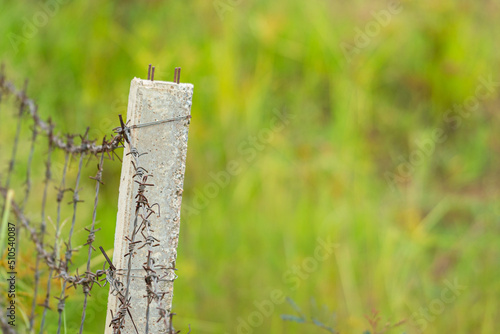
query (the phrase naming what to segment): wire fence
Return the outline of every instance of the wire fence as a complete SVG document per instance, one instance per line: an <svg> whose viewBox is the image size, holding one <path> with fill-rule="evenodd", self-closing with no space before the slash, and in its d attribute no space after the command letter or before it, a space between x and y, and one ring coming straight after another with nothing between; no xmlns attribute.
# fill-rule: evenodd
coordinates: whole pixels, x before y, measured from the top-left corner
<svg viewBox="0 0 500 334"><path fill-rule="evenodd" d="M151 256L152 250L157 244L151 233L151 214L160 214L160 208L150 204L144 193L146 188L153 185L146 181L150 175L140 163L140 153L130 145L130 130L120 118L121 123L110 136L97 141L88 138L89 128L82 134L59 134L51 118L45 120L40 116L37 105L27 94L28 81L21 90L6 79L3 64L0 73L0 117L2 121L0 137L0 182L2 221L1 227L8 247L1 248L2 274L8 277L16 276L18 291L14 295L18 318L14 328L9 312L0 312L0 327L3 333L29 332L34 333L83 333L88 320L88 306L90 297L97 287L107 299L107 289L100 289L109 284L111 293L117 296L120 302L119 312L112 314L111 326L114 333L121 333L126 321L131 321L137 333L144 333L136 327L129 310L130 304L129 290L131 267L120 269L115 267L102 247L96 252L96 233L99 232L97 215L105 171L104 166L106 161L121 161L116 151L127 146L133 158L138 186L136 212L136 223L132 235L125 237L129 243L129 259L133 256L135 246L147 248L147 257L144 265L148 311L146 325L149 321L149 307L153 299L159 307L160 318L153 321L164 321L170 333L174 332L170 310L162 305L163 293L157 289L157 281L166 278L158 273L162 270L176 270L155 264ZM5 310L14 301L10 294L2 293L0 297L1 309ZM79 326L74 325L76 307L80 307ZM103 256L105 260L102 269L92 270ZM90 161L97 161L97 170L94 175L87 177L94 165ZM89 177L94 184L93 191L89 191ZM9 271L9 260L15 264ZM4 286L6 293L9 288L8 283ZM16 233L11 233L14 225ZM68 303L73 308L68 311ZM136 238L140 233L143 239ZM93 312L91 319L97 315ZM81 235L84 230L87 236Z"/></svg>

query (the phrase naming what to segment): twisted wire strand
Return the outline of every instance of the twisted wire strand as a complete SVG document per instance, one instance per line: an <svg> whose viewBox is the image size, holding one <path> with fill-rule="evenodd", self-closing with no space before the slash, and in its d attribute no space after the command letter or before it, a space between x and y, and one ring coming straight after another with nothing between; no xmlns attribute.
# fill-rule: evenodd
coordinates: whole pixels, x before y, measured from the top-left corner
<svg viewBox="0 0 500 334"><path fill-rule="evenodd" d="M19 202L11 199L11 210L20 223L16 225L16 229L23 228L28 232L28 238L34 245L36 256L34 272L34 286L31 310L28 316L28 330L32 333L35 329L35 316L40 287L43 265L47 267L49 271L45 298L42 305L44 308L39 329L41 334L44 330L51 291L52 278L59 278L63 285L58 299L57 310L59 314L57 333L61 332L62 315L65 305L66 298L65 293L67 286L76 288L80 284L83 288L86 298L95 283L99 284L100 277L109 274L110 280L116 288L119 284L114 281L112 270L98 270L94 272L90 271L90 261L91 251L95 249L92 244L95 240L95 234L99 229L95 229L96 212L94 208L93 220L86 243L89 247L89 257L87 261L87 271L82 275L72 275L68 272L74 250L71 242L76 220L76 207L79 202L79 186L84 156L100 156L101 161L99 165L102 167L104 155L113 160L112 154L116 155L115 150L121 148L121 134L114 135L108 142L104 136L101 146L94 141L88 140L87 136L89 129L82 135L69 134L62 136L55 133L55 127L50 118L46 121L41 119L36 103L26 95L26 83L23 90L18 90L13 83L6 80L2 64L0 71L0 102L5 101L5 97L12 96L19 107L13 148L8 167L6 182L0 184L0 193L4 199L5 206L11 179L17 161L18 145L21 137L21 124L26 121L31 122L31 138L25 180L24 198ZM48 152L46 153L44 183L41 199L41 213L38 228L24 213L32 187L31 171L38 138L40 134L48 138ZM52 155L57 149L65 152L65 164L61 184L57 193L57 217L55 243L50 251L45 243L47 231L46 211L49 200L48 190L52 180ZM73 191L73 200L68 204L73 204L73 216L69 236L65 243L66 251L62 257L58 256L60 240L61 207L64 195L69 189L65 189L65 181L69 161L75 155L79 156L79 164L76 185ZM97 177L97 190L102 182L102 168L99 169ZM87 304L84 301L81 326L83 326ZM81 143L74 143L73 137L81 137ZM98 189L95 196L95 207L97 207L98 195Z"/></svg>
<svg viewBox="0 0 500 334"><path fill-rule="evenodd" d="M29 331L34 332L36 302L39 291L42 262L49 270L49 277L39 333L43 333L49 302L52 278L61 279L62 285L57 304L58 320L57 334L61 333L62 321L62 313L65 307L67 297L64 292L70 287L83 286L84 300L79 333L83 333L88 297L95 283L99 286L109 284L111 294L117 296L120 304L109 325L113 327L114 333L120 334L123 330L127 313L137 333L139 332L130 311L131 304L130 287L133 255L136 248L146 248L147 254L143 267L144 271L143 278L146 284L145 296L147 303L145 334L149 334L149 327L151 303L155 300L159 316L157 322L162 321L166 330L173 334L172 319L173 314L164 305L163 298L168 292L159 291L159 282L167 278L172 281L176 278L174 262L173 269L157 264L152 256L154 247L159 246L159 240L153 236L153 215L157 213L160 217L160 208L158 204L151 204L146 194L146 188L155 186L147 181L152 176L140 163L142 154L130 142L131 129L142 128L170 122L189 119L191 116L181 117L136 125L126 126L120 117L121 126L114 129L114 134L109 141L104 137L101 144L97 145L95 140L89 140L87 136L89 129L82 135L69 134L64 136L54 133L55 126L49 117L48 121L41 120L36 103L26 95L26 85L23 90L18 90L12 82L6 81L3 66L0 70L0 103L5 96L13 96L20 106L15 141L8 172L6 185L0 187L0 193L6 201L12 172L16 159L17 147L20 135L21 116L26 117L32 121L31 143L28 159L28 166L25 178L26 182L25 197L20 205L12 198L11 209L23 228L28 232L28 238L34 246L36 253L36 262L34 272L34 291L31 311L29 317ZM101 229L95 229L96 216L100 187L102 180L103 162L105 155L112 160L116 150L128 146L135 172L133 179L139 185L136 195L136 208L132 235L126 236L129 252L124 256L129 256L124 284L118 277L118 272L102 249L110 268L92 272L90 268L91 255L94 250L95 233ZM72 238L76 220L77 205L80 201L79 190L84 156L95 157L99 159L97 175L93 178L96 182L92 223L88 231L87 241L84 245L88 246L86 272L80 275L77 270L75 276L68 273L73 253ZM46 158L40 222L38 230L24 212L31 189L31 170L37 138L40 134L48 138L48 152ZM45 237L47 233L46 210L48 199L48 188L52 180L52 154L57 150L65 151L65 162L62 179L57 196L57 215L56 234L53 249L48 251L45 244ZM64 256L58 257L61 213L61 204L66 191L65 184L69 161L74 155L79 158L78 170L72 200L68 204L73 204L73 214ZM0 328L8 334L10 329L6 329L4 320L0 316ZM74 143L73 137L81 137L81 143Z"/></svg>

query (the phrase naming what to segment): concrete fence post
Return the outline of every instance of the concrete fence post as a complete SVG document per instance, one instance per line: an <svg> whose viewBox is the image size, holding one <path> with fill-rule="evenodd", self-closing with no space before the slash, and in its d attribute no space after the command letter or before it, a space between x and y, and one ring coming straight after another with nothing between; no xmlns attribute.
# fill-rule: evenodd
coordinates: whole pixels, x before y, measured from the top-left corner
<svg viewBox="0 0 500 334"><path fill-rule="evenodd" d="M110 289L105 334L117 333L110 324L122 308L123 318L121 333L168 333L169 321L168 313L171 309L179 233L181 201L182 196L193 89L192 84L146 80L135 78L131 81L126 127L130 143L125 145L121 175L113 259L113 264L116 268L116 278L122 283L121 296L130 300L127 310L123 311L120 295Z"/></svg>

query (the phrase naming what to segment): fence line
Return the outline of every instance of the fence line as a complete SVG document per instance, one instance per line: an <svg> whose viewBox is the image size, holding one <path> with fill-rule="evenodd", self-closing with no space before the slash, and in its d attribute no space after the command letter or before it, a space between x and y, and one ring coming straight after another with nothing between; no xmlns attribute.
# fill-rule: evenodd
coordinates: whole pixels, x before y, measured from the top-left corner
<svg viewBox="0 0 500 334"><path fill-rule="evenodd" d="M44 333L56 323L57 333L83 333L88 310L88 301L95 284L102 288L109 283L111 296L116 296L119 302L116 314L110 313L109 327L113 329L113 334L128 333L132 322L135 333L139 332L131 312L131 302L138 303L137 296L145 292L146 310L144 319L140 319L140 323L145 325L145 333L158 330L157 323L162 322L162 332L177 333L172 326L171 299L172 284L175 277L175 264L185 159L192 92L192 84L179 84L181 68L175 68L174 83L153 84L154 72L145 85L165 90L166 84L170 87L169 101L179 108L172 112L182 114L163 120L130 125L124 123L120 115L120 126L114 129L109 141L105 135L100 144L88 138L89 128L82 134L71 134L59 135L51 118L45 121L40 117L36 103L27 96L28 80L20 91L12 82L6 80L4 65L0 69L0 113L9 99L13 99L17 107L15 132L6 175L0 175L0 197L3 201L1 218L12 212L17 221L15 250L19 250L21 230L26 231L28 240L34 248L36 256L33 272L33 290L30 310L24 325L30 333ZM91 263L96 235L100 228L96 228L98 206L103 178L105 160L121 159L115 151L122 148L129 149L124 156L127 164L132 164L134 173L129 180L131 193L123 196L131 198L134 205L132 233L123 233L124 240L128 253L123 257L115 258L115 263L122 264L122 259L128 256L127 266L114 265L102 247L100 251L106 260L101 270L91 271ZM168 173L163 169L161 179L173 178L165 189L172 191L151 205L145 192L153 186L147 179L153 177L149 159L147 167L140 158L148 146L143 145L139 148L134 143L137 130L147 132L149 127L168 123L178 123L181 128L173 124L172 131L179 153L168 155L174 157L175 163ZM95 183L91 221L85 244L75 247L73 243L79 208L85 164L84 159L98 159L96 176L89 176ZM38 161L40 137L47 137L47 151L42 161L45 166L43 175L39 219L32 218L37 211L29 202L35 182L32 168ZM83 298L80 325L69 330L66 328L65 313L68 297L67 290L82 287ZM15 173L21 159L19 148L25 122L31 125L27 154L26 171L22 177ZM50 195L50 187L54 182L54 165L59 151L65 156L59 184L54 186L56 191L55 195ZM68 234L63 238L65 220L62 212L66 194L72 192L69 213L71 223ZM156 234L152 224L153 214L161 215L160 203L165 204L168 217L157 222L161 232L168 228L169 235ZM83 247L87 247L84 273L79 273L78 267L73 263L75 251ZM140 266L144 276L133 276L136 251L145 248L145 262ZM17 178L25 182L22 200L12 198L13 181ZM0 327L4 333L15 333L8 314L0 313ZM145 285L145 291L134 291L134 301L130 292L138 287L131 284L132 277L140 277ZM56 311L57 322L49 322L51 296L58 300ZM161 245L168 250L166 259L153 254L153 248ZM47 213L54 196L55 202L56 219L54 224ZM151 312L153 301L158 311L158 318L152 319ZM53 240L49 240L48 221L54 226ZM72 176L72 160L78 161L76 176ZM52 285L57 278L61 284L59 291ZM44 308L38 322L37 312L38 305ZM45 294L42 304L37 303L41 294ZM132 83L139 82L143 85L146 80L134 79ZM2 220L0 229L5 229L6 220ZM0 249L0 259L4 259L4 250ZM3 151L0 151L0 162L4 161ZM162 282L170 282L166 291ZM0 296L0 304L9 303ZM74 183L74 188L67 188L70 183ZM4 120L8 115L0 114ZM16 264L18 255L15 251ZM158 197L159 193L151 192ZM166 294L171 295L164 300Z"/></svg>
<svg viewBox="0 0 500 334"><path fill-rule="evenodd" d="M17 227L16 250L19 250L20 229L22 228L28 232L28 237L34 247L36 254L34 273L33 294L27 329L33 334L36 330L35 322L38 296L41 288L42 272L48 269L48 278L42 305L43 309L38 330L42 334L46 329L46 320L52 294L52 285L54 277L60 279L62 286L60 293L56 296L58 317L57 326L57 334L63 329L63 314L68 296L66 294L67 288L81 286L84 294L84 300L80 325L78 331L82 334L86 315L87 299L94 285L103 281L116 287L115 275L105 268L94 272L90 270L90 263L94 250L95 233L100 230L95 228L97 209L105 155L109 160L116 156L115 150L122 147L123 138L120 130L108 140L104 137L101 145L97 145L96 141L87 139L88 127L84 135L70 134L62 136L55 133L55 126L51 119L45 121L40 117L36 103L26 95L27 80L22 90L18 90L12 82L6 80L4 65L0 70L0 105L5 104L7 99L13 98L19 109L15 116L17 121L13 146L4 183L0 182L0 192L3 198L2 217L7 206L7 194L12 184L15 169L19 161L18 151L22 125L26 117L31 124L30 147L26 166L24 198L19 203L14 200L10 203L11 210L18 222ZM87 241L83 246L89 246L85 273L80 274L77 268L75 275L70 272L74 250L72 242L77 215L77 205L82 201L79 196L80 184L84 158L100 156L97 174L93 178L96 184L91 229L86 229L88 233ZM48 148L45 163L45 172L41 208L40 212L41 216L38 224L25 213L32 188L32 168L39 135L47 136ZM49 199L49 186L53 180L52 169L52 155L58 150L64 152L65 159L61 182L56 189L57 214L54 240L52 245L47 244L47 207ZM66 249L63 255L59 255L61 246L61 213L62 203L67 192L73 192L72 200L67 204L72 204L72 215L70 233L64 242ZM74 190L65 187L71 158L76 158L79 162ZM4 333L15 333L2 313L0 317L0 327ZM79 138L79 143L74 141ZM5 119L7 115L1 115Z"/></svg>

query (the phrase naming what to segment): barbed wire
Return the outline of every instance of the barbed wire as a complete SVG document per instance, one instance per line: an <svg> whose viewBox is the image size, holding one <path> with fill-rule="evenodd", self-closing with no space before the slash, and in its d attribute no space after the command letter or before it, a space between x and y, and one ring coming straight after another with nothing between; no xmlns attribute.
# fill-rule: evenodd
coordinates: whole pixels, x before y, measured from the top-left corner
<svg viewBox="0 0 500 334"><path fill-rule="evenodd" d="M102 145L97 145L95 140L89 141L84 145L76 145L73 141L69 141L62 136L53 134L53 130L54 126L50 118L46 121L42 120L38 112L38 108L35 102L26 95L27 81L25 83L24 90L18 90L12 82L6 80L4 73L4 70L0 70L0 102L4 96L13 96L20 105L20 114L22 114L25 108L34 123L34 131L47 135L50 139L51 145L62 150L73 154L80 153L91 154L95 155L102 152L111 153L116 149L121 147L121 143L123 138L119 135L113 137L108 141L103 141ZM79 137L79 134L74 134L73 137ZM16 150L16 144L12 150ZM9 170L14 167L12 162L12 166Z"/></svg>
<svg viewBox="0 0 500 334"><path fill-rule="evenodd" d="M28 331L33 332L35 328L36 307L43 306L43 311L40 318L39 333L43 333L46 325L47 312L50 308L50 298L52 294L52 283L55 278L62 280L62 287L60 293L54 297L58 300L57 309L58 314L57 333L61 333L63 313L67 297L66 292L68 288L81 286L84 294L83 308L79 333L83 332L87 306L87 299L95 283L100 286L100 281L104 275L114 288L119 284L113 281L115 275L113 270L104 268L94 272L90 270L90 263L94 250L95 233L100 230L95 228L98 201L105 155L109 160L117 156L115 150L123 147L121 134L117 133L107 141L105 136L99 146L95 140L88 140L88 127L84 135L72 134L60 135L55 133L55 125L50 118L45 121L40 117L36 103L26 94L28 81L25 81L23 90L18 90L12 82L6 80L4 66L0 67L0 104L11 96L19 107L16 114L17 122L12 149L4 182L0 183L0 192L4 200L2 215L6 209L7 196L18 161L18 154L22 123L27 122L31 124L30 146L26 166L24 198L18 203L13 199L10 204L10 209L19 223L16 227L20 237L19 228L28 231L28 238L34 246L36 257L31 308L28 318ZM72 245L72 240L76 223L78 203L82 202L79 193L84 157L99 157L97 176L92 177L96 182L96 187L91 227L87 229L88 235L85 245L89 247L85 273L70 273L70 268L75 250ZM25 212L32 187L32 169L38 140L41 135L47 138L47 151L45 161L44 184L41 198L40 219L38 223L27 216ZM47 228L47 208L49 200L49 186L53 180L52 160L54 151L63 150L65 158L61 181L56 190L57 215L53 245L46 244ZM72 205L72 215L70 231L64 244L66 249L59 257L61 226L61 209L67 191L73 193L72 199L68 204ZM79 160L74 190L66 187L66 181L69 169L69 162L73 156ZM48 279L44 291L45 295L42 305L37 305L43 267L48 268ZM7 324L0 317L0 326L5 333L9 333ZM79 143L74 140L79 138Z"/></svg>
<svg viewBox="0 0 500 334"><path fill-rule="evenodd" d="M54 298L58 301L56 309L58 313L57 333L60 334L63 324L63 314L68 296L65 291L70 288L82 287L83 301L79 333L83 333L89 296L96 283L99 287L110 286L110 294L118 297L119 305L115 315L111 310L111 321L109 325L116 334L120 334L129 318L137 334L139 331L130 312L131 299L130 294L130 285L132 274L132 258L136 249L146 248L146 257L142 267L146 289L144 297L147 301L145 334L149 334L149 323L151 315L151 304L155 301L158 312L158 318L150 321L162 322L169 334L180 333L174 330L172 323L173 314L164 304L164 297L168 292L160 290L158 282L166 280L174 281L176 277L175 261L170 267L156 263L153 255L153 248L159 246L159 241L152 235L154 217L160 218L161 209L158 203L151 203L146 195L146 188L155 186L147 180L153 175L141 163L140 157L146 153L140 152L131 143L131 129L139 128L191 118L190 116L136 125L127 126L119 115L120 126L114 129L109 141L104 137L99 145L96 140L88 140L89 127L84 134L72 134L60 135L55 132L55 125L50 117L46 122L40 117L36 103L26 95L28 82L26 80L22 90L18 90L12 82L6 80L3 64L0 70L0 105L7 97L12 97L19 108L16 114L17 122L11 154L4 183L0 182L0 193L4 200L2 215L6 209L7 194L11 186L11 180L18 161L18 152L22 125L26 117L31 123L31 132L28 156L26 165L24 197L19 203L12 199L10 209L17 219L18 237L20 227L27 231L27 237L34 246L36 257L34 272L33 294L30 313L28 317L29 331L34 332L37 306L43 307L39 328L39 334L44 333L47 316L50 306L53 279L60 279L61 289ZM127 268L116 268L108 257L103 248L99 247L106 260L101 270L91 271L91 262L96 234L100 229L95 227L100 190L103 183L104 158L112 160L116 157L121 161L115 150L127 147L135 171L134 180L138 185L133 229L131 235L124 237L128 243L128 259ZM88 248L85 272L80 274L77 269L71 274L72 261L75 250L72 241L76 224L78 203L83 202L80 196L83 159L98 158L97 174L89 177L95 181L95 186L92 219L85 244ZM47 150L44 164L43 187L39 220L30 219L26 212L33 182L31 170L35 160L35 153L40 136L47 138ZM53 154L58 150L64 152L64 165L60 182L56 193L57 213L53 245L47 245L47 208L49 200L49 186L53 181ZM61 241L61 208L67 193L73 193L68 204L72 206L70 231L65 241ZM69 172L71 159L76 159L78 163L74 188L67 188L67 177ZM48 279L44 290L45 296L41 305L36 304L40 293L43 268L48 268ZM0 315L0 327L4 333L13 333L5 318ZM66 249L59 255L62 243ZM124 275L124 282L118 276Z"/></svg>
<svg viewBox="0 0 500 334"><path fill-rule="evenodd" d="M134 222L131 237L125 236L126 241L128 241L129 251L125 256L129 256L127 266L127 274L125 298L121 301L120 309L129 305L123 302L128 300L132 267L132 260L134 248L139 244L143 243L139 248L147 247L147 257L143 267L145 271L146 295L147 301L145 334L149 334L149 327L150 307L153 300L157 302L159 315L157 322L163 320L165 328L168 326L166 318L170 311L166 309L162 302L164 295L168 292L162 292L158 291L158 281L162 278L166 277L170 274L159 275L157 271L176 268L166 268L163 266L157 265L151 255L153 247L159 246L158 240L151 235L151 216L156 213L153 209L156 205L159 218L161 209L158 203L150 204L148 199L145 194L146 187L154 187L153 183L147 183L148 177L153 177L146 168L141 165L140 161L140 157L148 152L140 153L132 143L129 129L124 123L120 115L120 119L121 127L114 130L122 135L129 148L127 155L132 157L132 165L135 171L133 177L135 182L139 184L136 196L136 204ZM123 311L116 316L121 318L112 319L118 321L119 327L116 333L119 334L125 320ZM134 241L140 230L143 240ZM137 226L139 218L142 222Z"/></svg>

